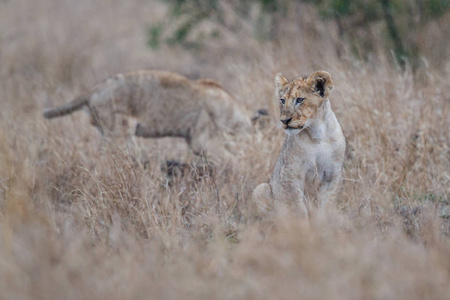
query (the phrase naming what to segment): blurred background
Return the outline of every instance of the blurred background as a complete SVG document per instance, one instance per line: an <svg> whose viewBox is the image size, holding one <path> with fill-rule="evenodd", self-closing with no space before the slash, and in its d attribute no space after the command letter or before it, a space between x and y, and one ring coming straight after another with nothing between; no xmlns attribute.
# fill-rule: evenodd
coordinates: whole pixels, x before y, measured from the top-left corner
<svg viewBox="0 0 450 300"><path fill-rule="evenodd" d="M447 67L449 26L445 26L449 22L448 15L450 4L448 0L398 0L394 1L384 0L362 0L354 1L340 0L298 1L280 0L268 1L264 0L242 1L186 0L184 1L164 1L168 10L165 14L165 18L151 24L148 30L149 44L152 49L158 49L162 43L171 46L178 46L188 49L198 49L215 39L225 38L236 39L256 39L260 44L277 43L286 43L293 40L301 40L306 44L330 42L337 58L341 58L350 55L363 61L369 61L381 53L390 56L394 62L403 67L408 64L415 69L430 62L433 66ZM239 45L229 43L239 49Z"/></svg>

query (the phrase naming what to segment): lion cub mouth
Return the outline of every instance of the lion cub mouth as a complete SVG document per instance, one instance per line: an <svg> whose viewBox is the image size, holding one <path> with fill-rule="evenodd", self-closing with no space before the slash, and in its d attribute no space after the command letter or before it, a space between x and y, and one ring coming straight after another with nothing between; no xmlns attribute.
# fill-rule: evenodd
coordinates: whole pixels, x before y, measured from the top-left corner
<svg viewBox="0 0 450 300"><path fill-rule="evenodd" d="M288 125L283 129L288 130L300 130L304 128L304 126L292 127Z"/></svg>

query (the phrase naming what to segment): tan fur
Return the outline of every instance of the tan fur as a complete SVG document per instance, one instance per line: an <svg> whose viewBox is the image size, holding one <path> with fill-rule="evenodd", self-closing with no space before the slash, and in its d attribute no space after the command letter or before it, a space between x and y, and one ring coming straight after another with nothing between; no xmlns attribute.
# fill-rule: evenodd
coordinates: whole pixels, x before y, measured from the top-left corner
<svg viewBox="0 0 450 300"><path fill-rule="evenodd" d="M260 207L273 200L290 203L294 202L299 204L302 212L308 216L314 207L320 207L324 206L336 197L342 178L342 173L345 149L345 140L341 127L332 110L328 97L333 86L330 74L324 71L317 71L308 77L300 77L289 81L280 74L276 75L276 94L280 102L280 120L287 134L286 138L281 150L269 184L265 183L259 185L253 192L252 198ZM296 104L297 98L301 102Z"/></svg>
<svg viewBox="0 0 450 300"><path fill-rule="evenodd" d="M234 133L240 131L247 132L251 127L250 117L239 103L216 82L206 79L192 81L180 75L163 71L134 71L126 74L118 74L107 79L99 84L83 97L79 97L66 105L45 111L43 116L50 118L61 116L85 107L91 116L91 122L104 134L114 131L115 119L118 114L136 117L138 121L135 132L138 137L183 137L191 147L196 154L200 154L205 144L212 138L218 138L221 133L227 132Z"/></svg>

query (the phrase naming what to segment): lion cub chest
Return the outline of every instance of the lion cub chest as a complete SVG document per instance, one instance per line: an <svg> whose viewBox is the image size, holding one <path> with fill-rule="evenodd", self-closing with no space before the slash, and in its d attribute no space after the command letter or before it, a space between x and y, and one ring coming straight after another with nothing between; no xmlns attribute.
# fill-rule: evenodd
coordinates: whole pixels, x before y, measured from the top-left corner
<svg viewBox="0 0 450 300"><path fill-rule="evenodd" d="M308 195L314 196L315 193L321 186L330 184L333 178L336 171L337 165L333 161L333 156L332 145L323 141L322 141L308 145L303 146L308 149L307 154L305 158L305 163L304 167L305 177L304 179L305 181L304 187Z"/></svg>
<svg viewBox="0 0 450 300"><path fill-rule="evenodd" d="M330 184L335 174L337 165L333 163L333 152L332 147L327 141L314 141L310 139L305 135L297 136L292 135L287 137L283 146L272 177L271 182L274 194L278 198L283 198L287 200L298 200L298 196L316 197L317 192L322 186Z"/></svg>

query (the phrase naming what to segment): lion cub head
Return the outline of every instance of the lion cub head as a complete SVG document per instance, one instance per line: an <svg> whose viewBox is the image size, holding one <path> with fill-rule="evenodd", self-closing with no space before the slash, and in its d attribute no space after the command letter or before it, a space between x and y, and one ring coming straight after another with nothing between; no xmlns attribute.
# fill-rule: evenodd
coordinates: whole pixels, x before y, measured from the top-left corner
<svg viewBox="0 0 450 300"><path fill-rule="evenodd" d="M290 81L283 77L281 73L277 74L275 79L276 85L276 94L279 98L280 104L280 119L283 128L289 134L298 132L304 128L310 126L310 122L317 114L322 104L328 97L333 85L330 74L325 71L317 71L309 76L301 77L296 78Z"/></svg>

